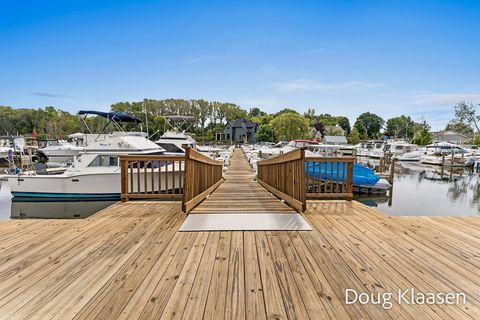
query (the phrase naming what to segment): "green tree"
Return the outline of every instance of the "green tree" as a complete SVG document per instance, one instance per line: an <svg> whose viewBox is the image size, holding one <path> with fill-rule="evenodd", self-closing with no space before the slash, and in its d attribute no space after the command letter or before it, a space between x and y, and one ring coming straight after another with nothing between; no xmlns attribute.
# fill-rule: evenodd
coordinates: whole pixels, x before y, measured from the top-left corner
<svg viewBox="0 0 480 320"><path fill-rule="evenodd" d="M455 123L460 123L467 124L474 127L477 133L480 133L479 125L480 119L480 115L477 115L477 111L475 106L471 103L467 103L464 101L460 101L455 107L455 119L452 121Z"/></svg>
<svg viewBox="0 0 480 320"><path fill-rule="evenodd" d="M380 135L380 131L382 128L384 124L384 120L379 116L375 114L369 112L365 112L360 115L357 119L358 120L356 121L361 120L365 127L367 131L367 134L368 138L374 139L379 137ZM359 131L361 135L361 131L359 130Z"/></svg>
<svg viewBox="0 0 480 320"><path fill-rule="evenodd" d="M272 141L270 142L276 141L276 137L275 136L274 131L270 125L266 124L261 124L258 129L256 136L257 141L262 142L263 142Z"/></svg>
<svg viewBox="0 0 480 320"><path fill-rule="evenodd" d="M349 135L349 143L355 145L359 143L360 141L360 135L356 127L354 127L351 131Z"/></svg>
<svg viewBox="0 0 480 320"><path fill-rule="evenodd" d="M432 141L432 137L430 133L426 130L424 129L423 129L416 131L413 138L411 142L418 145L423 146L431 143Z"/></svg>
<svg viewBox="0 0 480 320"><path fill-rule="evenodd" d="M285 113L290 113L299 114L296 110L288 108L285 108L274 114L275 117L277 117Z"/></svg>
<svg viewBox="0 0 480 320"><path fill-rule="evenodd" d="M275 133L279 139L284 140L288 140L304 138L308 134L309 124L307 119L297 113L287 112L274 118L271 122L272 127Z"/></svg>
<svg viewBox="0 0 480 320"><path fill-rule="evenodd" d="M423 146L426 145L430 144L432 141L432 136L430 132L431 127L425 121L422 123L418 124L418 129L414 134L414 136L411 142L415 144Z"/></svg>
<svg viewBox="0 0 480 320"><path fill-rule="evenodd" d="M474 132L473 128L469 125L465 123L461 122L454 121L450 121L447 125L445 129L446 130L455 132L469 135L474 133Z"/></svg>
<svg viewBox="0 0 480 320"><path fill-rule="evenodd" d="M358 132L359 138L359 139L363 140L368 138L368 134L367 129L361 119L357 119L357 120L354 125L354 129Z"/></svg>
<svg viewBox="0 0 480 320"><path fill-rule="evenodd" d="M342 128L345 132L346 134L350 134L351 130L351 127L350 122L348 118L344 116L339 116L335 118L337 118L337 122L336 124Z"/></svg>
<svg viewBox="0 0 480 320"><path fill-rule="evenodd" d="M417 124L412 120L410 116L401 115L403 116L391 118L387 120L385 129L384 134L388 136L397 138L399 137L403 137L408 139L412 138L417 128Z"/></svg>
<svg viewBox="0 0 480 320"><path fill-rule="evenodd" d="M267 115L267 113L263 111L259 108L258 107L254 107L250 109L248 113L248 118L251 119L255 117L261 117Z"/></svg>

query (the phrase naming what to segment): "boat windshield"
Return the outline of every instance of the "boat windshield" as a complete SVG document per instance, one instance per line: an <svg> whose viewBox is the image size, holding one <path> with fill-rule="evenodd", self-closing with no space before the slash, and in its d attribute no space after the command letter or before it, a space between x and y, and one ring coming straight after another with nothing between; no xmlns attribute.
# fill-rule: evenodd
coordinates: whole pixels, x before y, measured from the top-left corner
<svg viewBox="0 0 480 320"><path fill-rule="evenodd" d="M87 166L90 167L105 167L118 166L118 158L117 156L103 155L99 155Z"/></svg>

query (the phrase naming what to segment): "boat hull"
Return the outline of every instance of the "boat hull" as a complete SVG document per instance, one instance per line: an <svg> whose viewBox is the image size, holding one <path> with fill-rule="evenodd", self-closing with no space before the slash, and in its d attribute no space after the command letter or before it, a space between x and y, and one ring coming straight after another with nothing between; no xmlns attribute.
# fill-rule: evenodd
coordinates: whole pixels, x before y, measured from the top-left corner
<svg viewBox="0 0 480 320"><path fill-rule="evenodd" d="M120 199L121 193L121 183L120 172L116 173L95 174L67 175L43 176L39 175L27 176L12 176L7 178L10 186L11 192L14 197L60 199L80 199L115 200ZM160 174L161 190L163 191L177 189L183 187L183 180L180 172L161 172L155 171L153 179L151 172L144 173L140 171L140 178L136 173L133 175L134 187L132 191L142 193L152 190L152 179L154 184L153 190L158 191L158 183L159 179L158 174Z"/></svg>

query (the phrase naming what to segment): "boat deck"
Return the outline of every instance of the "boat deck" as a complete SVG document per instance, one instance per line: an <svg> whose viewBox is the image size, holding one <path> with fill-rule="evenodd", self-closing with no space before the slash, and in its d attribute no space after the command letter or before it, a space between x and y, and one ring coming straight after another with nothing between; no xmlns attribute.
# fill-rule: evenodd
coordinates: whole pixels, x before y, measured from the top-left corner
<svg viewBox="0 0 480 320"><path fill-rule="evenodd" d="M325 201L309 202L304 216L314 231L273 231L177 232L185 217L178 202L141 201L115 204L84 220L13 220L0 222L0 319L7 319L221 319L371 319L446 319L480 319L480 217L388 217L355 201ZM252 174L240 158L232 160L232 170L223 185L194 212L244 211L247 219L249 210L291 210L252 181ZM388 310L377 304L345 304L345 289L381 294L411 288L423 292L465 292L467 304L449 305L398 304L396 294L392 298L393 306Z"/></svg>

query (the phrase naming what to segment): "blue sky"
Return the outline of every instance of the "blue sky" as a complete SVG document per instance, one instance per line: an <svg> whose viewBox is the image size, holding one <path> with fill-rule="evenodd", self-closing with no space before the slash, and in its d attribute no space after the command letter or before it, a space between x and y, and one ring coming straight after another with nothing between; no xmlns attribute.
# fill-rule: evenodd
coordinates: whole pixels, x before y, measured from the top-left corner
<svg viewBox="0 0 480 320"><path fill-rule="evenodd" d="M386 118L406 114L419 121L423 115L434 129L441 129L453 115L453 107L460 99L480 103L480 3L475 1L245 1L44 1L0 1L0 103L17 107L37 107L51 105L75 112L83 108L106 110L113 102L139 100L145 98L202 98L236 103L246 108L254 106L273 112L285 107L292 107L301 112L313 107L317 112L348 116L353 121L361 112L372 111Z"/></svg>

